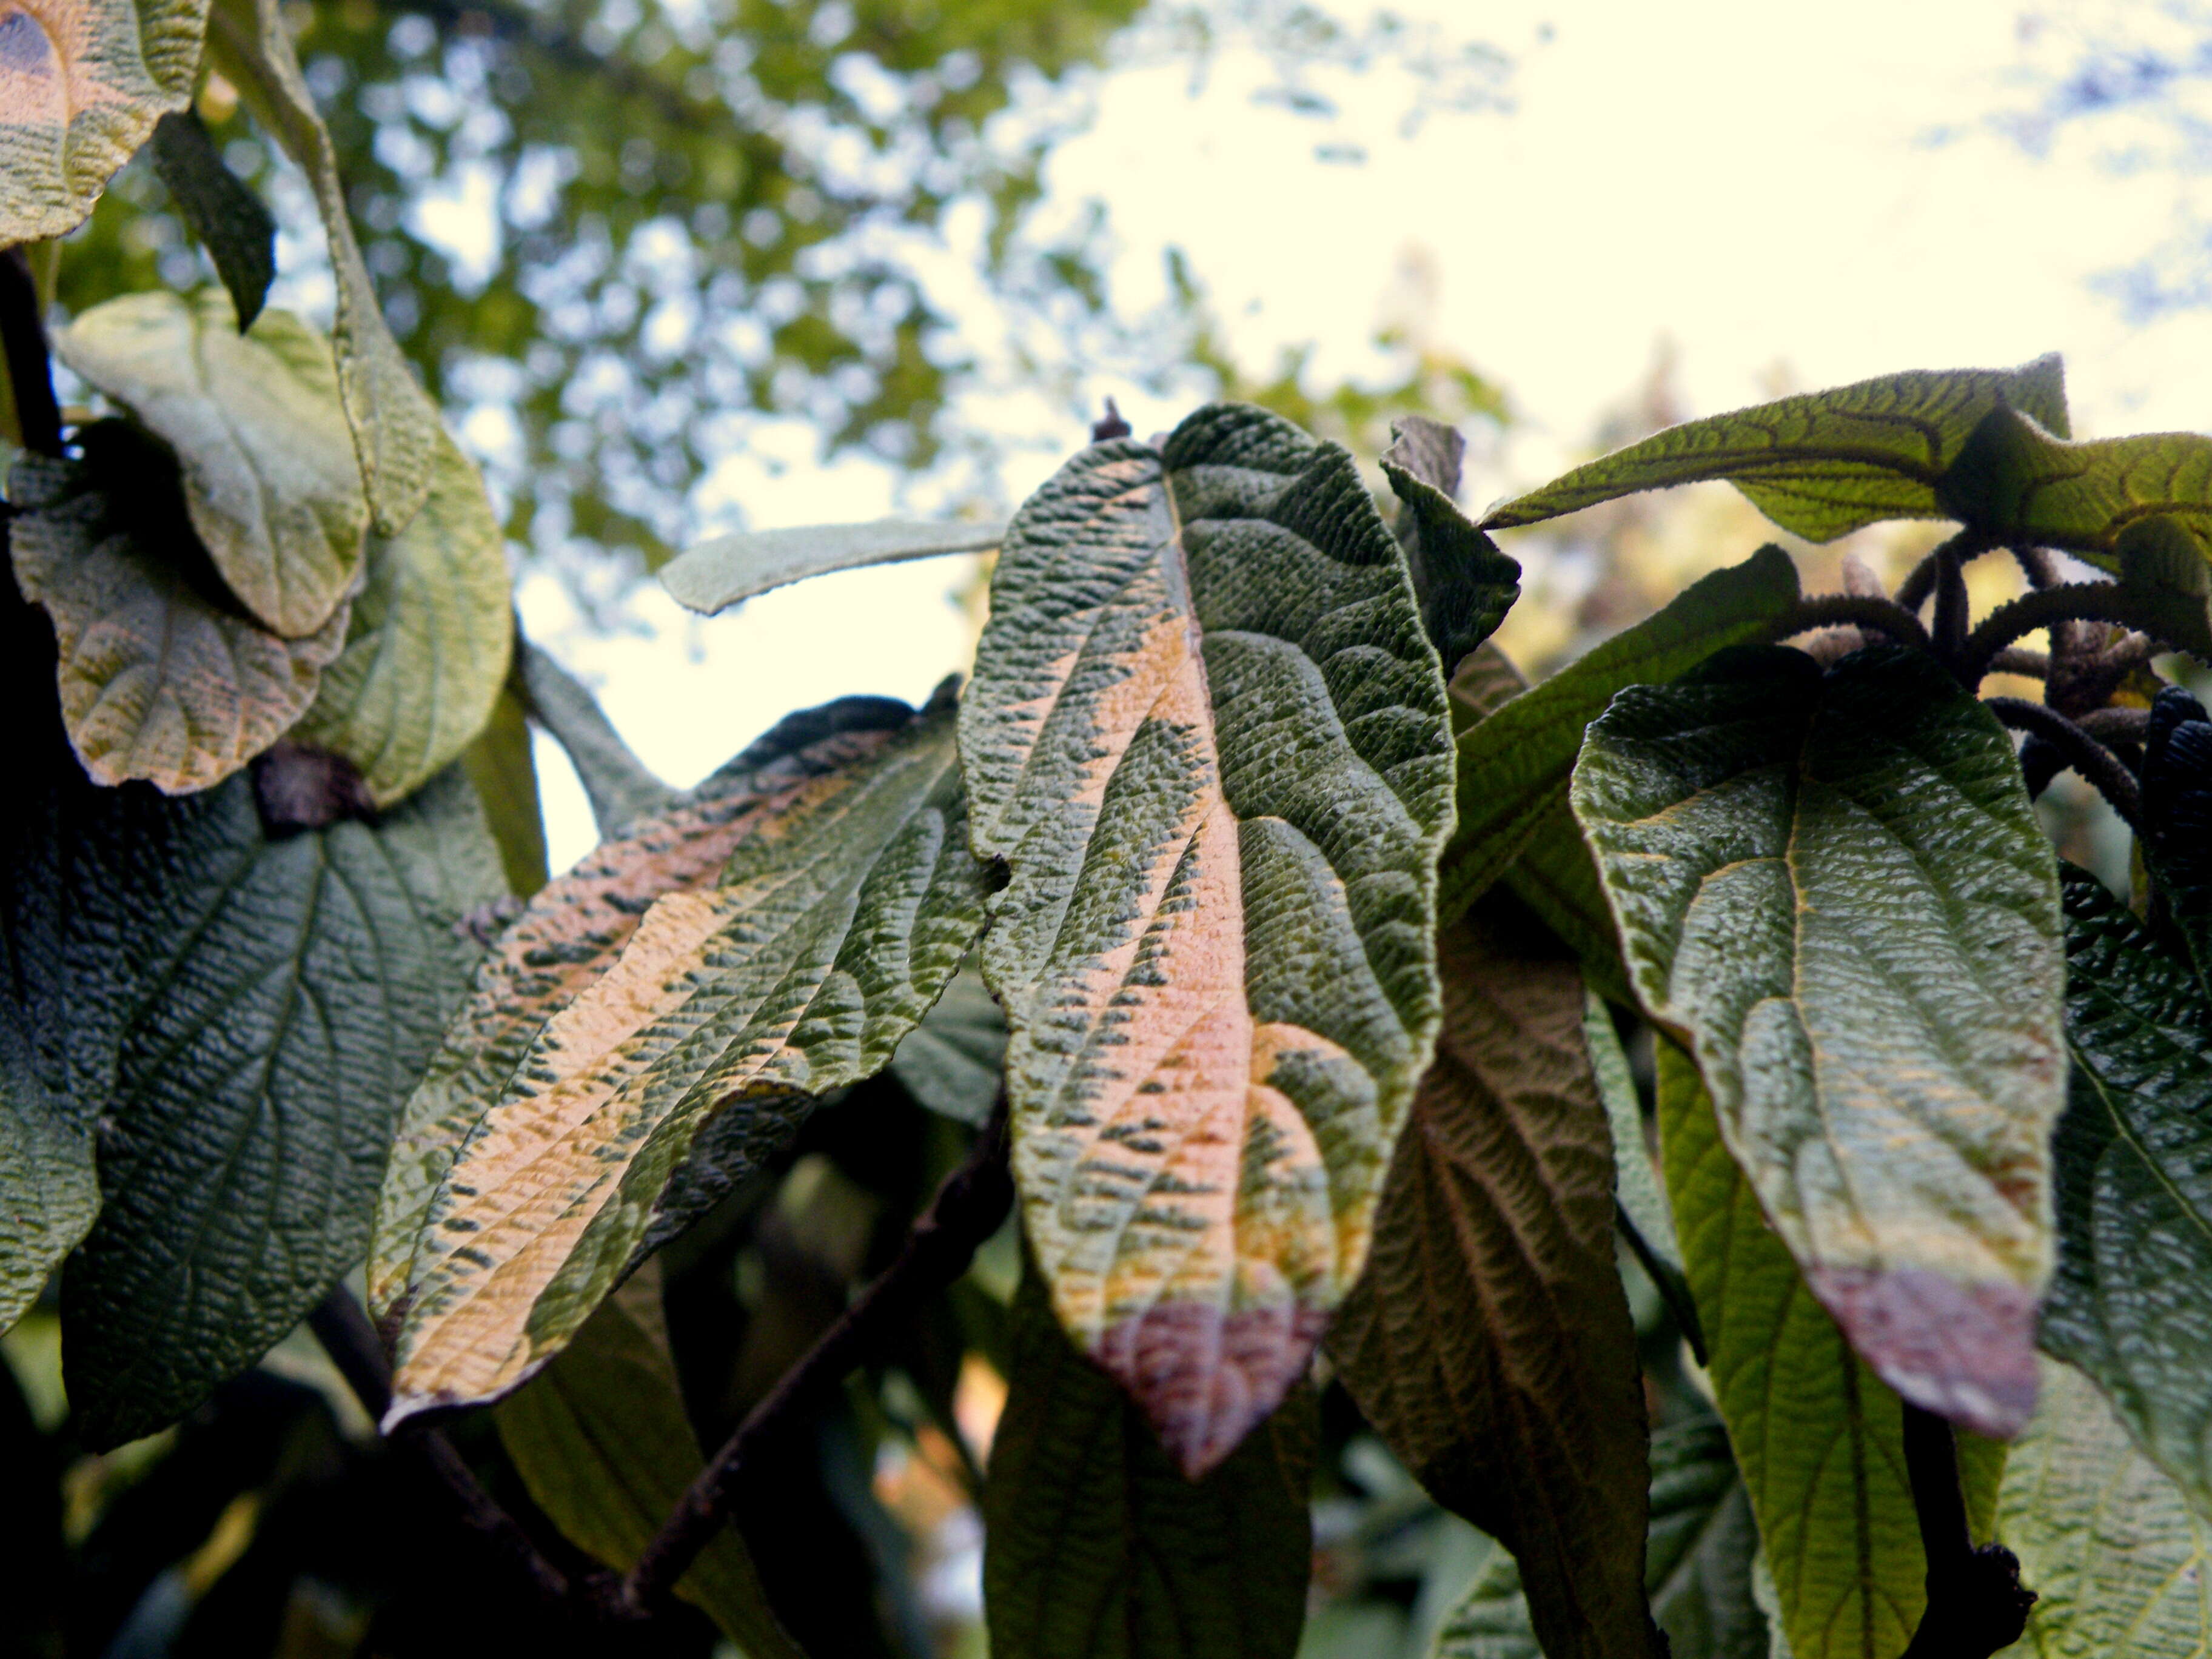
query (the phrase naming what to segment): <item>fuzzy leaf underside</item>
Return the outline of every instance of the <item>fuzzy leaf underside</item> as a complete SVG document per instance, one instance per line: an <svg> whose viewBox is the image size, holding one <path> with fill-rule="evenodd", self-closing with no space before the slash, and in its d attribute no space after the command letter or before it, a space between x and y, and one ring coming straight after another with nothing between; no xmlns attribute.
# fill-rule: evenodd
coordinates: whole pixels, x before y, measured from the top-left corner
<svg viewBox="0 0 2212 1659"><path fill-rule="evenodd" d="M423 1408L483 1402L512 1390L559 1351L635 1260L672 1175L703 1124L727 1111L741 1114L743 1146L717 1139L717 1158L758 1163L789 1137L820 1092L854 1083L878 1070L941 992L981 929L989 873L968 851L951 704L937 702L865 761L819 780L810 799L757 824L735 847L718 884L658 896L609 969L532 1033L510 1071L459 1109L465 1128L422 1214L398 1292L392 1424ZM446 1086L447 1073L434 1071L424 1087Z"/></svg>
<svg viewBox="0 0 2212 1659"><path fill-rule="evenodd" d="M896 1054L891 1068L901 1084L920 1103L932 1110L981 1129L989 1120L999 1089L1008 1036L1004 1017L976 972L964 966Z"/></svg>
<svg viewBox="0 0 2212 1659"><path fill-rule="evenodd" d="M1784 1632L1796 1659L1899 1659L1916 1627L1925 1602L1924 1562L1904 1461L1901 1402L1850 1350L1765 1219L1751 1188L1725 1145L1695 1064L1669 1041L1658 1043L1659 1110L1664 1170L1690 1285L1708 1342L1710 1376L1773 1573ZM1969 1516L1978 1538L1988 1538L2003 1457L2002 1444L1962 1435L1959 1452Z"/></svg>
<svg viewBox="0 0 2212 1659"><path fill-rule="evenodd" d="M1693 1048L1717 1101L1723 1134L1814 1291L1884 1381L1930 1410L2000 1437L2018 1431L2033 1408L2035 1307L2051 1263L2048 1139L2063 1103L2061 931L2054 857L2029 805L2008 738L1995 719L1926 655L1884 646L1856 653L1824 675L1802 653L1750 647L1672 687L1625 690L1589 730L1571 794L1616 917L1634 987L1648 1015Z"/></svg>
<svg viewBox="0 0 2212 1659"><path fill-rule="evenodd" d="M1547 1651L1555 1659L1613 1659L1652 1651L1644 1589L1647 1440L1634 1327L1615 1264L1613 1171L1610 1130L1583 1040L1583 986L1573 962L1481 907L1439 939L1444 1019L1436 1058L1424 1079L1385 1184L1369 1270L1346 1302L1328 1337L1328 1352L1364 1415L1436 1498L1511 1548Z"/></svg>
<svg viewBox="0 0 2212 1659"><path fill-rule="evenodd" d="M191 97L208 9L207 0L17 0L0 19L0 246L61 237L85 220L110 179L145 142L162 112L185 108Z"/></svg>
<svg viewBox="0 0 2212 1659"><path fill-rule="evenodd" d="M1491 529L1533 524L1632 493L1699 481L1727 479L1782 529L1825 542L1880 520L1948 516L1937 487L1984 416L2003 402L2061 434L2069 431L2061 362L2054 354L2011 370L1914 371L1887 376L1683 423L1571 471L1539 489L1493 507L1482 522Z"/></svg>
<svg viewBox="0 0 2212 1659"><path fill-rule="evenodd" d="M1298 1387L1218 1467L1196 1480L1188 1480L1121 1389L1071 1344L1033 1270L1018 1291L1008 1340L1010 1394L994 1434L984 1497L984 1585L991 1653L998 1659L1291 1659L1299 1644L1312 1550L1310 1492L1316 1437L1314 1396Z"/></svg>
<svg viewBox="0 0 2212 1659"><path fill-rule="evenodd" d="M1358 1273L1388 1158L1432 1044L1438 1012L1432 947L1434 859L1450 820L1451 761L1443 686L1398 548L1346 454L1261 410L1216 404L1188 418L1158 450L1126 440L1087 448L1030 499L1009 530L960 733L979 855L1006 859L1012 883L994 903L982 969L1007 1012L1015 1168L1028 1235L1070 1333L1135 1394L1188 1471L1216 1464L1302 1374L1328 1315Z"/></svg>
<svg viewBox="0 0 2212 1659"><path fill-rule="evenodd" d="M709 616L773 589L818 575L886 563L965 552L988 552L1000 546L1006 532L1004 526L962 523L923 523L889 520L728 534L688 550L667 563L659 574L662 585L684 608Z"/></svg>
<svg viewBox="0 0 2212 1659"><path fill-rule="evenodd" d="M156 170L181 216L206 251L233 302L240 328L249 328L260 313L275 273L276 222L261 199L229 170L207 128L188 107L163 116L153 130L152 153Z"/></svg>

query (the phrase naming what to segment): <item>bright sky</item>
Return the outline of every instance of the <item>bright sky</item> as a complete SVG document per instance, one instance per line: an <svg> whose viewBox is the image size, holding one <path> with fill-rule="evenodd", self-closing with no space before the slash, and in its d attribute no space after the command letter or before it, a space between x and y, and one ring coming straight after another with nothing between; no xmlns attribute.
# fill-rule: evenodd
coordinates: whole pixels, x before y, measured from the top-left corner
<svg viewBox="0 0 2212 1659"><path fill-rule="evenodd" d="M1904 368L2009 365L2055 348L2066 353L2077 437L2212 423L2212 314L2132 329L2087 284L2096 272L2143 255L2167 235L2174 193L2163 176L2116 177L2082 142L2038 162L1993 136L1931 146L1925 135L2012 105L2020 0L1861 0L1849 7L1690 0L1661 7L1613 0L1431 0L1398 9L1492 40L1515 57L1514 113L1432 116L1410 139L1397 131L1407 82L1390 72L1328 85L1344 109L1327 125L1249 101L1266 73L1255 60L1224 60L1197 99L1180 67L1122 70L1103 88L1097 125L1056 158L1051 184L1060 200L1105 196L1122 253L1115 280L1135 310L1158 289L1161 250L1180 245L1208 286L1245 363L1264 367L1281 343L1319 340L1318 377L1356 371L1404 250L1422 249L1441 275L1441 337L1505 386L1522 420L1494 477L1472 480L1469 497L1486 499L1571 461L1601 411L1638 382L1662 338L1679 349L1678 383L1692 413L1760 399L1778 367L1808 388ZM640 594L635 633L607 639L571 627L556 584L533 578L521 596L526 624L600 689L612 716L647 760L676 783L691 782L788 709L863 690L918 699L961 660L969 630L948 595L969 573L963 559L820 579L708 622L688 618L654 587ZM756 527L862 518L889 508L889 482L852 465L828 473L799 464L745 503ZM541 745L556 868L590 845L590 819L563 763ZM1181 414L1105 383L1146 432ZM1317 158L1321 144L1364 146L1364 165Z"/></svg>

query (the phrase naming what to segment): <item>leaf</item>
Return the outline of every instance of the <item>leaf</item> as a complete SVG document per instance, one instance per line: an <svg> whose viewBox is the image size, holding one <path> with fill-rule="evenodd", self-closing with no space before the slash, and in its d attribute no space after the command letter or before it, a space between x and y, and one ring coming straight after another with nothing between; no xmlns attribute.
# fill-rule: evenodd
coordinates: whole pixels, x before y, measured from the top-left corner
<svg viewBox="0 0 2212 1659"><path fill-rule="evenodd" d="M2212 723L2203 706L2180 686L2166 686L2154 695L2144 746L2140 849L2154 882L2163 913L2185 948L2200 982L2212 987Z"/></svg>
<svg viewBox="0 0 2212 1659"><path fill-rule="evenodd" d="M1309 1497L1316 1431L1313 1394L1296 1388L1218 1468L1190 1481L1119 1387L1074 1348L1055 1319L1044 1284L1030 1271L1017 1295L1011 1333L1010 1393L994 1435L985 1495L984 1587L991 1655L1005 1659L1290 1659L1299 1645L1312 1547Z"/></svg>
<svg viewBox="0 0 2212 1659"><path fill-rule="evenodd" d="M10 1328L38 1299L55 1266L93 1224L100 1202L90 1126L41 1078L35 1054L35 1041L13 998L0 1005L0 1333ZM0 958L11 981L17 976L16 963Z"/></svg>
<svg viewBox="0 0 2212 1659"><path fill-rule="evenodd" d="M514 630L504 539L475 467L441 430L429 495L417 515L395 538L370 537L365 587L355 600L345 649L324 675L321 691L298 735L352 760L380 807L400 801L460 756L483 727L507 673Z"/></svg>
<svg viewBox="0 0 2212 1659"><path fill-rule="evenodd" d="M550 877L541 806L529 727L520 699L511 690L511 681L496 696L485 727L462 756L461 762L483 803L490 830L499 848L509 890L516 899L527 900L545 885Z"/></svg>
<svg viewBox="0 0 2212 1659"><path fill-rule="evenodd" d="M232 301L240 329L250 328L261 312L275 273L276 224L262 200L229 170L198 113L188 107L164 115L154 128L152 149L156 171L189 228L207 252Z"/></svg>
<svg viewBox="0 0 2212 1659"><path fill-rule="evenodd" d="M352 821L275 841L264 839L247 779L170 807L178 825L134 889L133 923L152 939L120 1056L98 1156L105 1207L64 1275L65 1380L81 1434L95 1449L112 1446L167 1425L283 1338L362 1253L395 1117L464 989L476 951L456 929L460 916L501 890L495 857L466 780L450 773L373 827Z"/></svg>
<svg viewBox="0 0 2212 1659"><path fill-rule="evenodd" d="M557 1360L495 1410L501 1444L533 1500L571 1541L616 1571L628 1573L704 1464L684 1406L663 1326L658 1263L650 1261L588 1320ZM702 1607L750 1659L803 1659L799 1650L775 1619L750 1552L735 1527L719 1527L678 1586L676 1594Z"/></svg>
<svg viewBox="0 0 2212 1659"><path fill-rule="evenodd" d="M1535 1636L1517 1566L1509 1551L1495 1543L1464 1595L1437 1632L1430 1659L1546 1659Z"/></svg>
<svg viewBox="0 0 2212 1659"><path fill-rule="evenodd" d="M164 292L137 293L106 301L81 314L54 343L64 362L97 389L122 404L176 452L191 523L230 593L263 625L288 638L307 637L325 628L353 587L365 550L366 516L325 343L286 311L268 310L241 336L227 294L206 288L188 299Z"/></svg>
<svg viewBox="0 0 2212 1659"><path fill-rule="evenodd" d="M2063 973L2055 861L2027 795L2009 738L1994 717L1926 654L1885 646L1854 653L1825 675L1801 652L1747 647L1676 686L1626 690L1589 729L1571 795L1617 919L1631 976L1647 1014L1694 1051L1716 1100L1722 1134L1819 1298L1883 1380L1919 1405L1985 1433L2015 1434L2033 1409L2033 1315L2052 1255L2047 1201L2050 1130L2063 1104L2059 996Z"/></svg>
<svg viewBox="0 0 2212 1659"><path fill-rule="evenodd" d="M1646 1138L1638 1096L1627 1059L1606 1002L1595 992L1586 992L1582 1026L1591 1068L1608 1121L1614 1164L1617 1218L1635 1254L1697 1350L1702 1351L1703 1340L1685 1279L1679 1244Z"/></svg>
<svg viewBox="0 0 2212 1659"><path fill-rule="evenodd" d="M978 854L1006 860L1012 883L994 903L983 974L1007 1012L1014 1162L1028 1234L1069 1332L1136 1395L1187 1472L1214 1466L1303 1373L1328 1315L1358 1274L1387 1159L1431 1051L1438 1013L1432 955L1434 861L1449 821L1450 753L1443 690L1403 564L1348 454L1256 408L1215 404L1189 416L1158 450L1127 440L1092 445L1032 497L1009 529L960 732Z"/></svg>
<svg viewBox="0 0 2212 1659"><path fill-rule="evenodd" d="M158 510L177 496L165 458L149 455L129 478L100 466L23 457L10 475L10 496L20 514L9 532L14 571L24 594L43 605L55 629L63 716L85 770L103 785L143 778L170 794L188 794L222 781L277 739L313 702L325 666L337 656L349 620L344 602L312 636L281 639L234 611L179 514Z"/></svg>
<svg viewBox="0 0 2212 1659"><path fill-rule="evenodd" d="M602 837L617 835L638 818L665 811L678 794L645 767L621 737L590 691L541 648L525 641L517 653L516 669L532 714L552 733L573 763L591 804L596 824Z"/></svg>
<svg viewBox="0 0 2212 1659"><path fill-rule="evenodd" d="M901 1083L925 1108L981 1128L990 1119L999 1087L1007 1038L1005 1018L975 969L964 965L949 983L943 995L899 1047L891 1067Z"/></svg>
<svg viewBox="0 0 2212 1659"><path fill-rule="evenodd" d="M1662 1650L1651 1638L1644 1590L1647 1436L1634 1326L1614 1261L1613 1156L1606 1113L1583 1042L1583 986L1574 965L1487 906L1449 928L1439 940L1444 1026L1385 1182L1369 1271L1346 1302L1328 1339L1328 1352L1363 1414L1438 1502L1504 1543L1516 1558L1546 1652L1556 1659L1616 1659Z"/></svg>
<svg viewBox="0 0 2212 1659"><path fill-rule="evenodd" d="M1547 870L1569 872L1581 839L1564 810L1572 768L1586 727L1620 691L1632 685L1664 684L1686 672L1722 648L1766 637L1801 598L1795 567L1786 552L1770 544L1743 563L1702 577L1654 616L1601 643L1547 681L1510 700L1460 734L1457 745L1458 825L1443 858L1438 911L1446 920L1456 916L1534 844Z"/></svg>
<svg viewBox="0 0 2212 1659"><path fill-rule="evenodd" d="M1983 417L2002 403L2032 416L2050 431L2068 431L2062 360L2051 354L2013 370L1915 371L1893 374L1677 425L1570 471L1540 489L1495 507L1482 520L1486 530L1529 525L1635 492L1705 480L1727 479L1781 528L1814 541L1827 541L1880 520L1952 516L1937 488Z"/></svg>
<svg viewBox="0 0 2212 1659"><path fill-rule="evenodd" d="M388 1182L384 1224L414 1234L403 1281L391 1296L396 1371L387 1428L424 1409L489 1401L516 1388L559 1351L631 1265L670 1176L707 1121L738 1110L754 1166L787 1139L818 1095L874 1073L939 994L981 928L988 872L968 854L950 702L938 702L860 763L823 777L782 815L765 815L735 847L719 886L661 894L605 972L528 1035L519 1061L491 1073L490 1086L453 1103L462 1131L440 1148L451 1160L410 1229ZM507 994L504 956L489 965L453 1035L475 1041L484 999ZM451 1042L423 1085L445 1097L481 1056L451 1061Z"/></svg>
<svg viewBox="0 0 2212 1659"><path fill-rule="evenodd" d="M2191 1510L2172 1482L2138 1451L2097 1389L2072 1368L2045 1360L2037 1415L2010 1451L1998 1500L2000 1536L2020 1559L2022 1580L2039 1593L2024 1638L2005 1651L2006 1659L2205 1659L2212 1646L2212 1527Z"/></svg>
<svg viewBox="0 0 2212 1659"><path fill-rule="evenodd" d="M21 0L0 21L0 246L60 238L84 221L111 178L143 143L162 112L185 107L192 91L208 0Z"/></svg>
<svg viewBox="0 0 2212 1659"><path fill-rule="evenodd" d="M216 0L207 17L209 51L219 68L311 182L325 230L337 295L333 332L338 392L358 460L360 479L375 529L393 536L408 526L432 489L441 427L438 416L386 325L350 225L334 146L315 109L283 18L283 0Z"/></svg>
<svg viewBox="0 0 2212 1659"><path fill-rule="evenodd" d="M1424 625L1448 671L1493 634L1518 595L1521 569L1461 512L1455 502L1465 443L1456 429L1415 415L1392 425L1394 442L1381 459L1383 473L1402 504L1395 532L1406 549L1409 574L1421 606Z"/></svg>
<svg viewBox="0 0 2212 1659"><path fill-rule="evenodd" d="M1694 1063L1669 1041L1658 1043L1659 1109L1663 1166L1691 1287L1710 1346L1710 1377L1774 1574L1784 1634L1797 1659L1898 1659L1924 1607L1924 1562L1904 1463L1901 1402L1846 1346L1834 1322L1809 1291L1727 1146ZM2002 1444L1961 1436L1959 1454L1970 1520L1986 1539L2003 1456Z"/></svg>
<svg viewBox="0 0 2212 1659"><path fill-rule="evenodd" d="M662 585L684 607L709 616L773 589L815 576L869 566L966 552L987 552L998 548L1007 532L1003 524L929 523L884 520L866 522L728 533L677 556L659 572Z"/></svg>

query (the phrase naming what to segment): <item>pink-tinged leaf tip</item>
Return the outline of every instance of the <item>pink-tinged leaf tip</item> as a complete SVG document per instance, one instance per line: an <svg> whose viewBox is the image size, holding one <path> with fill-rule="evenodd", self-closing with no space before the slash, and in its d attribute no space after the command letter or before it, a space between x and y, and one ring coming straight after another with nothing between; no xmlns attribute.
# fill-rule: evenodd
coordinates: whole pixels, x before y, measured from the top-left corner
<svg viewBox="0 0 2212 1659"><path fill-rule="evenodd" d="M1250 1308L1230 1315L1210 1304L1167 1299L1103 1332L1093 1356L1143 1407L1162 1443L1188 1478L1197 1480L1222 1462L1253 1428L1274 1411L1307 1368L1328 1322L1321 1310L1290 1304Z"/></svg>
<svg viewBox="0 0 2212 1659"><path fill-rule="evenodd" d="M1852 1345L1884 1381L1908 1401L1978 1433L2006 1440L2021 1432L2033 1412L2039 1389L2034 1342L2038 1298L2020 1285L1988 1281L1966 1284L1923 1268L1815 1268L1809 1276L1815 1294L1838 1321Z"/></svg>

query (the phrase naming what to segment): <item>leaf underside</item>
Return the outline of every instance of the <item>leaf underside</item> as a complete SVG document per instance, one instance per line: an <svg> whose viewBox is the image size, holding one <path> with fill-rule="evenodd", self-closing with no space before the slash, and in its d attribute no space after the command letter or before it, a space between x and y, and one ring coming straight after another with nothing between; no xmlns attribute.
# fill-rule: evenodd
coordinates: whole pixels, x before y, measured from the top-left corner
<svg viewBox="0 0 2212 1659"><path fill-rule="evenodd" d="M996 549L1005 538L1005 526L959 523L935 524L888 520L732 533L679 554L659 572L662 585L684 607L709 616L770 590L815 576L875 565L965 552L985 552Z"/></svg>

